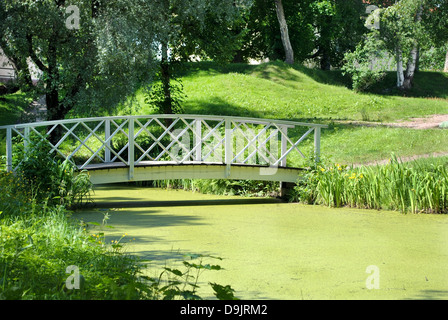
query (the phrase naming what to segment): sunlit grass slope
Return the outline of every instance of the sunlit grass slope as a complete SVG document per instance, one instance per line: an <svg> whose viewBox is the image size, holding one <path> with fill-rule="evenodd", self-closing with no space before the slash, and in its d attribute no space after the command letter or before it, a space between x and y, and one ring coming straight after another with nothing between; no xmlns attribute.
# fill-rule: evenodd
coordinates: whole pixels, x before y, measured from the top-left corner
<svg viewBox="0 0 448 320"><path fill-rule="evenodd" d="M342 77L339 72L332 72L326 73L319 70L312 70L302 67L291 67L281 63L272 63L255 66L249 66L245 69L234 72L218 72L212 69L192 71L183 78L187 99L185 103L185 112L208 112L217 114L258 116L263 117L301 120L306 119L329 120L342 119L380 121L388 121L431 114L448 112L448 101L422 98L410 98L372 94L357 94L347 87L347 80Z"/></svg>
<svg viewBox="0 0 448 320"><path fill-rule="evenodd" d="M186 96L184 104L184 113L240 116L295 120L329 124L329 129L324 130L322 137L322 151L325 156L331 157L334 161L347 164L365 162L387 158L394 152L401 157L438 152L448 152L448 131L438 130L416 130L404 128L362 127L345 124L338 124L337 120L364 121L383 123L416 117L448 113L448 77L442 73L421 73L416 76L415 90L409 93L413 97L407 97L393 89L393 75L388 75L382 85L372 88L372 93L357 93L350 89L349 80L336 70L327 72L305 68L301 66L291 66L278 62L256 65L235 64L223 66L206 62L191 64L182 72L181 78ZM144 103L143 90L136 94L135 100L138 105L137 110L142 114L151 113L151 108Z"/></svg>

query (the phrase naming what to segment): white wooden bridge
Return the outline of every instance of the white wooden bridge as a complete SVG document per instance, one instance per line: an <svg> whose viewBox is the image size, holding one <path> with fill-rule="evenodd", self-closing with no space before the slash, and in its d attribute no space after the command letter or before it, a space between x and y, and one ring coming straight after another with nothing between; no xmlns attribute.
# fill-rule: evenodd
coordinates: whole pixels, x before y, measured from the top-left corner
<svg viewBox="0 0 448 320"><path fill-rule="evenodd" d="M70 161L80 169L88 171L93 184L172 179L240 179L291 182L296 182L301 169L296 167L288 167L288 156L295 153L303 158L314 157L319 160L321 130L326 125L288 121L222 116L194 115L147 115L143 116L124 116L62 120L13 125L0 127L0 132L6 130L6 165L8 171L15 171L20 164L13 155L19 150L28 148L37 141L43 141L49 152L64 160ZM312 154L305 155L299 148L303 140L314 137Z"/></svg>

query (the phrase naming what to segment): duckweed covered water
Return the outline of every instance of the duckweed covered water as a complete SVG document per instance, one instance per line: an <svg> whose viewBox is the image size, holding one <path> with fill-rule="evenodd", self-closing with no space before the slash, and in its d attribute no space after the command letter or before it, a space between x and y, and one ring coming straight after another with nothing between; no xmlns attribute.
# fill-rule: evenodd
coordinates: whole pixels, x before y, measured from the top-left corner
<svg viewBox="0 0 448 320"><path fill-rule="evenodd" d="M109 218L106 223L114 229L104 229L108 242L127 234L124 239L126 251L150 260L148 271L153 276L159 274L164 266L180 266L185 253L206 254L221 257L223 261L209 261L225 269L218 271L207 271L200 276L202 298L215 298L206 283L213 282L234 287L236 296L242 299L284 299L289 300L312 299L448 299L448 215L406 215L394 212L330 208L286 203L273 199L267 201L262 199L207 195L177 190L168 190L117 185L97 188L94 197L97 207L75 213L75 217L82 219L87 222L94 221L101 223L106 212ZM92 226L92 232L99 228Z"/></svg>

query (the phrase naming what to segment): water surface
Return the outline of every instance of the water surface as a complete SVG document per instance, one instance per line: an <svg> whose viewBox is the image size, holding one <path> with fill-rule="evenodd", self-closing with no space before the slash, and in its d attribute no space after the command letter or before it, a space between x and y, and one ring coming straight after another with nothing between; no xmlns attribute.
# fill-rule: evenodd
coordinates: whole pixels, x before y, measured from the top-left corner
<svg viewBox="0 0 448 320"><path fill-rule="evenodd" d="M182 268L183 254L190 253L218 256L222 261L207 260L206 263L219 264L225 270L215 271L206 271L200 278L202 285L201 295L205 298L214 298L207 282L231 285L236 291L236 296L245 299L448 299L448 215L422 215L366 210L340 209L285 203L275 199L264 199L208 195L186 191L112 185L97 188L94 196L96 207L75 213L75 217L88 221L102 222L106 212L109 217L106 223L114 229L103 228L107 235L107 241L118 239L125 233L126 251L151 261L148 270L153 275L160 273L163 266ZM368 289L366 282L372 280L371 276L378 276L379 289ZM373 275L368 266L376 266L378 274ZM97 227L92 227L91 232L98 232Z"/></svg>

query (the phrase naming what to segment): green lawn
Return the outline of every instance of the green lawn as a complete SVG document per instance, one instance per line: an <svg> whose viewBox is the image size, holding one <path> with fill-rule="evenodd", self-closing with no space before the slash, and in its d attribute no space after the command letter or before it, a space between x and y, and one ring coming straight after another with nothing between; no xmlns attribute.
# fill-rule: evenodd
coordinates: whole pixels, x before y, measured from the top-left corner
<svg viewBox="0 0 448 320"><path fill-rule="evenodd" d="M188 65L181 78L187 98L184 103L185 114L204 114L227 115L270 118L313 122L329 124L330 128L322 132L322 154L340 163L359 163L388 158L393 151L400 156L420 155L436 152L448 152L448 146L445 142L448 136L448 131L438 130L415 130L399 128L357 127L350 125L332 124L337 120L348 120L378 122L391 122L407 118L428 116L434 114L448 114L448 78L444 73L421 72L416 77L414 90L407 94L414 97L402 97L393 88L393 74L389 74L382 84L372 89L372 93L356 93L350 89L348 80L337 71L324 72L299 66L291 67L283 63L277 62L261 65L245 65L239 64L222 66L211 63L197 63ZM151 113L151 108L145 104L143 90L139 90L135 97L135 107L141 115ZM391 87L387 94L379 94L387 87Z"/></svg>
<svg viewBox="0 0 448 320"><path fill-rule="evenodd" d="M313 70L298 66L291 67L282 63L273 63L258 65L232 65L225 68L218 65L203 63L184 71L182 78L187 99L184 104L185 113L202 113L211 114L256 116L279 119L312 120L325 121L339 119L381 121L390 121L407 118L448 112L447 90L445 87L445 94L441 93L439 87L434 88L434 93L428 98L429 93L418 88L431 77L446 77L441 73L421 73L420 77L416 79L416 97L410 98L390 94L384 95L373 93L356 93L348 88L347 80L337 71L326 72L319 70ZM145 107L141 91L137 95L136 102L142 106L142 111L150 112L149 108ZM448 87L448 77L446 83Z"/></svg>
<svg viewBox="0 0 448 320"><path fill-rule="evenodd" d="M28 106L32 100L29 94L18 92L12 94L8 94L0 97L0 126L12 124L16 123Z"/></svg>

